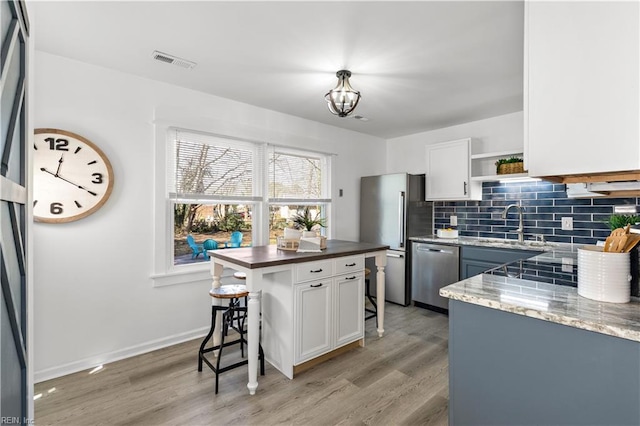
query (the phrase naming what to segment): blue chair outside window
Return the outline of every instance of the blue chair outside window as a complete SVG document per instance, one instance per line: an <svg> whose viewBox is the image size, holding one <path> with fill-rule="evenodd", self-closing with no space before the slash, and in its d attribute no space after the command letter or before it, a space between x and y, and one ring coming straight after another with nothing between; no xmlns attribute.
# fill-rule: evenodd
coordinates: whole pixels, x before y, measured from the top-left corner
<svg viewBox="0 0 640 426"><path fill-rule="evenodd" d="M234 231L231 235L229 241L225 243L225 247L228 248L237 248L241 247L243 236L242 232L238 231Z"/></svg>
<svg viewBox="0 0 640 426"><path fill-rule="evenodd" d="M203 242L203 253L205 260L209 260L210 256L208 255L207 250L217 250L218 248L218 244L215 240L209 239L208 239Z"/></svg>
<svg viewBox="0 0 640 426"><path fill-rule="evenodd" d="M194 239L192 235L189 234L187 237L187 242L190 247L192 250L192 259L197 258L201 253L205 256L204 251L203 244L197 244Z"/></svg>

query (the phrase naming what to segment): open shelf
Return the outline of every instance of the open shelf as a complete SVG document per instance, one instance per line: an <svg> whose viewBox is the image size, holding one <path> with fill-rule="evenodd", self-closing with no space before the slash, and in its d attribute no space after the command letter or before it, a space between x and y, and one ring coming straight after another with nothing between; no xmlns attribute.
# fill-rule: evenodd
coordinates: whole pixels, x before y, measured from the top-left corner
<svg viewBox="0 0 640 426"><path fill-rule="evenodd" d="M523 157L523 150L509 150L511 151L492 152L488 153L474 154L470 156L471 162L471 168L472 172L471 177L471 181L478 181L482 182L487 181L495 181L512 178L524 178L528 177L528 173L523 173L503 175L498 175L496 172L496 168L495 163L498 158L508 158L512 156Z"/></svg>
<svg viewBox="0 0 640 426"><path fill-rule="evenodd" d="M510 150L512 151L492 152L491 153L473 154L471 156L471 160L484 159L503 157L518 156L522 156L524 151Z"/></svg>

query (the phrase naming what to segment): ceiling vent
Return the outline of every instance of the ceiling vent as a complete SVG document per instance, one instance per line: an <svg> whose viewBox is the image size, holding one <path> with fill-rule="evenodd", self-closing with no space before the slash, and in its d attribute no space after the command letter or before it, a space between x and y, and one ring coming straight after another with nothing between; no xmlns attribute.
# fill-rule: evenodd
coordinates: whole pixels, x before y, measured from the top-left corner
<svg viewBox="0 0 640 426"><path fill-rule="evenodd" d="M156 60L188 69L193 69L197 64L194 62L161 52L157 51L153 51L153 58Z"/></svg>

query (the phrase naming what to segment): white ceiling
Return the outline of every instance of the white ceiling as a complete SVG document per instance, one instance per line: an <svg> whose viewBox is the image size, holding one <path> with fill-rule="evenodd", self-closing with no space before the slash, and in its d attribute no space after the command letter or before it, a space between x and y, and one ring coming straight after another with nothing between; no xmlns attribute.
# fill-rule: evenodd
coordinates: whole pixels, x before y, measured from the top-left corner
<svg viewBox="0 0 640 426"><path fill-rule="evenodd" d="M523 54L523 4L522 0L486 2L436 1L264 2L176 1L145 2L47 1L34 3L36 49L58 55L193 89L320 122L385 138L390 138L453 125L522 110ZM352 70L351 85L363 95L355 113L369 118L368 122L334 116L328 110L323 95L336 84L335 72L340 69ZM154 60L151 55L154 49L196 62L196 68L188 70Z"/></svg>

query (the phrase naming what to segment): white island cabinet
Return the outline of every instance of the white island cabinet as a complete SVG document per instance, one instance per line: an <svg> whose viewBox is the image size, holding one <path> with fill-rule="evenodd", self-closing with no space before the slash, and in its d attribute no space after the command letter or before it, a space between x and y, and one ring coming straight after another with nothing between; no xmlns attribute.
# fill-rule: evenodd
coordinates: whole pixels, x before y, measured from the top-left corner
<svg viewBox="0 0 640 426"><path fill-rule="evenodd" d="M426 176L425 197L427 201L448 200L481 200L482 196L481 182L471 181L471 138L467 138L458 140L426 145Z"/></svg>
<svg viewBox="0 0 640 426"><path fill-rule="evenodd" d="M364 335L364 255L344 257L333 260L307 263L297 266L297 281L294 285L295 296L294 303L294 365L296 366L347 344L362 340ZM313 277L314 272L319 275L324 273L324 278ZM318 279L308 280L312 277Z"/></svg>
<svg viewBox="0 0 640 426"><path fill-rule="evenodd" d="M638 1L525 2L525 76L524 101L526 166L530 175L542 177L640 170L640 7Z"/></svg>
<svg viewBox="0 0 640 426"><path fill-rule="evenodd" d="M246 284L249 292L248 311L248 332L249 382L247 386L252 395L257 389L258 346L259 337L267 361L290 379L297 373L335 355L364 343L364 262L366 257L375 257L378 300L384 300L385 287L386 245L334 240L328 240L326 249L319 253L302 253L278 250L275 245L221 250L210 250L213 287L219 287L223 268L227 267L246 273ZM379 338L384 334L384 303L378 303L377 330ZM219 341L219 328L214 335L214 342Z"/></svg>

